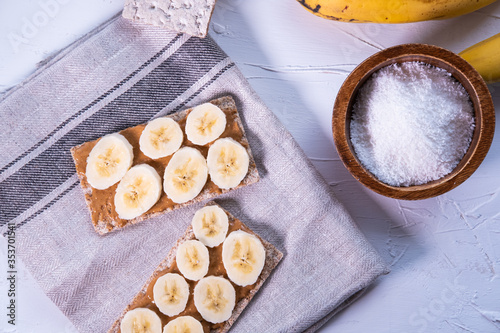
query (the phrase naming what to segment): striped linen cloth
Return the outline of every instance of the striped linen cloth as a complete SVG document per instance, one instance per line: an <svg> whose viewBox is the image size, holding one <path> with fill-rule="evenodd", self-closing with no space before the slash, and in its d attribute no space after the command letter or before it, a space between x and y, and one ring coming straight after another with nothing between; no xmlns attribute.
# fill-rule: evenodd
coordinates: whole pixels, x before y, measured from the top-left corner
<svg viewBox="0 0 500 333"><path fill-rule="evenodd" d="M236 100L261 177L261 182L221 196L216 201L284 253L284 258L233 327L234 332L289 332L314 331L331 316L351 302L380 275L388 272L385 264L363 236L291 136L255 94L234 64L210 38L201 39L132 23L117 16L55 56L26 81L4 95L0 102L2 152L0 158L0 231L5 234L9 222L16 224L18 254L44 291L81 332L105 332L119 315L189 225L192 216L202 203L181 209L104 236L95 234L70 153L71 147L116 131L229 94Z"/></svg>

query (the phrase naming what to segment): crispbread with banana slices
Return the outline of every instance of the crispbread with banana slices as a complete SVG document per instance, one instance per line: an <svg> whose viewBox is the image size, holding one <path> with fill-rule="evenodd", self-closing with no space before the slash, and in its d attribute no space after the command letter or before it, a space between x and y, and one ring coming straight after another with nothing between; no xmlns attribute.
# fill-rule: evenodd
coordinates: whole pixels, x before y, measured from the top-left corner
<svg viewBox="0 0 500 333"><path fill-rule="evenodd" d="M124 18L129 19L133 21L160 27L194 36L203 38L207 35L211 16L215 6L216 0L193 0L180 2L173 0L126 0L122 14Z"/></svg>
<svg viewBox="0 0 500 333"><path fill-rule="evenodd" d="M220 138L231 138L243 146L249 155L249 164L247 174L237 186L227 189L220 188L209 177L200 193L193 199L183 203L175 203L162 191L160 198L151 208L144 213L129 220L121 219L115 209L114 198L115 192L119 182L103 190L99 190L92 187L87 180L86 173L87 159L92 149L100 139L84 143L71 149L72 154L85 199L90 211L92 223L97 233L102 235L107 233L161 214L198 202L214 198L220 195L241 187L257 182L260 178L257 169L234 99L230 96L225 96L208 102L218 106L225 114L227 121L225 129ZM146 124L141 124L118 132L125 137L133 147L134 156L132 166L146 163L153 167L163 179L165 169L173 155L155 159L147 157L139 148L139 139ZM191 143L185 134L181 148L194 147L206 158L210 147L215 141L202 146ZM167 116L178 122L184 132L187 117L194 108L190 108Z"/></svg>
<svg viewBox="0 0 500 333"><path fill-rule="evenodd" d="M186 308L182 312L177 315L170 317L162 313L154 303L153 290L154 285L157 279L168 273L174 273L181 274L176 262L176 255L178 247L187 241L196 239L192 226L190 224L185 233L176 243L165 258L159 265L148 279L141 289L126 307L121 315L113 324L107 333L113 333L120 332L120 325L123 318L128 311L139 308L147 308L155 312L160 318L162 322L162 327L172 320L181 316L191 316L202 323L205 332L216 333L223 333L228 332L231 327L245 308L249 303L281 260L283 255L278 249L255 233L238 219L225 210L223 211L228 215L229 225L227 235L234 231L241 230L257 237L261 242L265 250L265 261L264 266L257 280L254 284L243 287L231 282L236 291L236 304L229 319L221 323L213 324L203 319L196 307L193 298L193 291L198 281L188 281L190 293ZM222 262L222 252L223 242L217 246L209 249L210 257L210 267L206 276L221 276L226 279L230 280ZM219 207L215 202L210 202L205 206L210 206L215 205Z"/></svg>

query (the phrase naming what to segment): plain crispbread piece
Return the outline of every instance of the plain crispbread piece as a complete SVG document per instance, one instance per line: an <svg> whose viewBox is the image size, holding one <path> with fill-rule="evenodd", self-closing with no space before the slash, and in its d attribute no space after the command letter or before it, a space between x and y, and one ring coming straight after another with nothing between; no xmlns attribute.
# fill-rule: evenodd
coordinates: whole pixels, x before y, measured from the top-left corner
<svg viewBox="0 0 500 333"><path fill-rule="evenodd" d="M188 34L194 36L203 38L207 35L209 23L215 4L216 0L127 0L122 15L123 17L137 22L149 24Z"/></svg>
<svg viewBox="0 0 500 333"><path fill-rule="evenodd" d="M263 245L266 251L266 258L264 267L257 281L245 297L237 301L231 317L226 321L221 324L217 324L215 329L210 329L211 333L227 333L231 327L248 304L270 275L272 271L278 264L284 255L270 243L264 240L231 214L223 209L229 218L230 227L236 223L241 223L240 229L252 234L259 238ZM137 307L136 303L142 301L149 290L151 290L150 284L159 277L169 272L169 269L175 269L175 260L177 248L186 241L196 239L191 224L190 224L185 233L176 243L167 256L159 265L148 279L141 289L127 306L117 320L113 324L107 333L115 333L119 332L120 323L126 313L131 310ZM214 325L203 321L204 326ZM214 202L210 202L206 205L218 205ZM192 288L190 288L190 300L192 297ZM231 282L235 288L242 288L236 285ZM215 248L222 247L222 243ZM152 310L158 310L153 307ZM179 316L183 315L182 311ZM224 277L230 281L225 275ZM163 321L163 325L167 324Z"/></svg>
<svg viewBox="0 0 500 333"><path fill-rule="evenodd" d="M163 190L160 199L150 210L136 218L129 220L120 219L114 210L114 192L118 183L105 190L96 190L87 182L85 173L87 156L98 140L91 141L72 148L71 151L77 172L91 216L92 221L95 231L102 235L107 233L161 214L198 202L214 198L219 195L256 182L260 179L257 169L235 102L231 96L225 96L209 102L218 106L225 113L228 118L226 129L221 137L232 137L246 148L250 158L248 173L239 185L231 189L220 189L208 178L207 182L201 192L194 199L182 204L171 203ZM134 164L146 163L154 167L162 178L171 155L166 157L154 160L141 153L138 147L139 137L146 124L141 124L118 132L127 138L134 148ZM167 116L179 122L184 133L184 126L185 120L192 108ZM190 143L185 136L182 146L191 146L201 151L206 158L206 152L211 143L201 146Z"/></svg>

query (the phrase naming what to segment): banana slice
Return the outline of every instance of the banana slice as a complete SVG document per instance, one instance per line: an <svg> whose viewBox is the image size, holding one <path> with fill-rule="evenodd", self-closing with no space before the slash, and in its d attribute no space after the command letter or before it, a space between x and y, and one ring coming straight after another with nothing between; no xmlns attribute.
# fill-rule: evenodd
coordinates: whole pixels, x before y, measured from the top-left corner
<svg viewBox="0 0 500 333"><path fill-rule="evenodd" d="M190 280L196 281L202 278L207 274L209 265L209 252L205 245L199 241L195 240L189 240L178 246L176 257L177 266L184 277Z"/></svg>
<svg viewBox="0 0 500 333"><path fill-rule="evenodd" d="M133 167L128 171L117 186L114 199L115 209L121 219L132 219L148 211L159 199L162 191L161 178L153 167L146 164L141 164Z"/></svg>
<svg viewBox="0 0 500 333"><path fill-rule="evenodd" d="M226 236L229 226L227 214L218 206L213 205L211 206L207 206L202 208L196 212L192 220L193 231L197 239L207 246L210 247L214 247L223 242Z"/></svg>
<svg viewBox="0 0 500 333"><path fill-rule="evenodd" d="M211 179L219 188L228 189L235 187L240 184L240 183L247 174L249 166L249 156L247 151L241 144L230 138L223 138L214 142L210 147L208 151L207 162L209 172Z"/></svg>
<svg viewBox="0 0 500 333"><path fill-rule="evenodd" d="M203 328L200 322L194 318L190 316L181 316L169 322L164 328L163 333L203 333Z"/></svg>
<svg viewBox="0 0 500 333"><path fill-rule="evenodd" d="M161 320L157 314L153 311L146 308L137 308L127 312L123 318L120 325L120 329L122 333L162 333L162 327Z"/></svg>
<svg viewBox="0 0 500 333"><path fill-rule="evenodd" d="M185 131L188 139L193 143L199 145L204 145L215 140L224 132L226 125L226 117L224 112L218 107L210 103L205 103L194 108L187 117Z"/></svg>
<svg viewBox="0 0 500 333"><path fill-rule="evenodd" d="M193 199L201 192L208 178L208 170L205 158L203 156L197 149L189 147L185 147L178 150L172 157L165 170L164 177L164 191L171 200L177 203L183 203Z"/></svg>
<svg viewBox="0 0 500 333"><path fill-rule="evenodd" d="M222 261L230 280L240 286L245 286L253 284L256 282L264 266L266 256L265 249L260 240L255 236L241 230L238 230L231 233L226 239L223 244L222 251Z"/></svg>
<svg viewBox="0 0 500 333"><path fill-rule="evenodd" d="M92 187L101 190L108 188L120 180L131 166L133 161L133 147L122 134L114 133L102 137L92 149L87 159L86 174L87 180Z"/></svg>
<svg viewBox="0 0 500 333"><path fill-rule="evenodd" d="M210 276L200 280L194 288L194 300L195 306L198 311L205 320L212 323L222 323L230 318L235 305L236 294L233 285L226 279L222 277Z"/></svg>
<svg viewBox="0 0 500 333"><path fill-rule="evenodd" d="M160 311L168 316L173 316L177 315L185 309L189 296L189 286L185 279L181 275L174 273L168 273L157 279L153 288L153 296L155 303Z"/></svg>
<svg viewBox="0 0 500 333"><path fill-rule="evenodd" d="M170 118L162 117L164 118L158 118L151 121L147 124L142 133L139 140L140 150L147 156L153 159L156 159L170 155L179 149L183 141L183 133L178 123Z"/></svg>

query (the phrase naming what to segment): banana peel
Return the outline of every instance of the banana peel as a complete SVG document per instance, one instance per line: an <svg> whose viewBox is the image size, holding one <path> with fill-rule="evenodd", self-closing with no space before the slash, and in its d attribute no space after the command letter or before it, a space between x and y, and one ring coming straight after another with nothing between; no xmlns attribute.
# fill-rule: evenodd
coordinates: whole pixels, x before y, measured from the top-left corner
<svg viewBox="0 0 500 333"><path fill-rule="evenodd" d="M333 20L347 22L396 23L404 23L451 18L469 13L495 2L495 0L368 0L296 0L308 10L318 16ZM500 81L500 34L497 34L460 52L459 55L471 64L481 75L488 84Z"/></svg>
<svg viewBox="0 0 500 333"><path fill-rule="evenodd" d="M316 15L324 18L338 21L351 22L392 23L406 23L432 20L445 19L460 16L469 13L495 2L497 0L296 0L309 11Z"/></svg>
<svg viewBox="0 0 500 333"><path fill-rule="evenodd" d="M458 54L471 64L479 73L487 83L492 83L500 81L500 33L499 33L466 49Z"/></svg>

